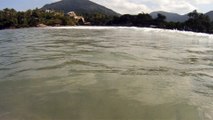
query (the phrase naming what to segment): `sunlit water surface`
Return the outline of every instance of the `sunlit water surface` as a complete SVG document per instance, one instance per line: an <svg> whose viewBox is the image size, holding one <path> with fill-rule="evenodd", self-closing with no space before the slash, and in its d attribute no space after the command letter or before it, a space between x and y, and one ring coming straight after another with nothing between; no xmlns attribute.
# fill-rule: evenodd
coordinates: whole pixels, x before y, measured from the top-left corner
<svg viewBox="0 0 213 120"><path fill-rule="evenodd" d="M59 28L38 28L11 30L4 30L0 31L0 120L213 120L213 36L211 35L182 32L143 28L86 27L63 27Z"/></svg>

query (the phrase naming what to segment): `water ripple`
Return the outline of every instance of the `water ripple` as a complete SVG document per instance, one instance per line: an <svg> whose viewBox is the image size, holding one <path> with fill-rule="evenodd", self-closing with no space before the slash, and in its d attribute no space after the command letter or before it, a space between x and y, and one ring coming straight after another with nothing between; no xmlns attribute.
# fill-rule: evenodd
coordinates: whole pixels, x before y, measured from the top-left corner
<svg viewBox="0 0 213 120"><path fill-rule="evenodd" d="M0 31L0 119L10 120L17 119L15 120L29 119L33 120L44 119L48 120L53 119L63 120L68 119L79 119L98 120L104 118L111 118L120 120L127 119L137 119L152 120L158 118L164 120L174 120L178 119L185 120L212 120L213 106L212 102L213 96L213 48L212 35L163 30L159 29L111 27L107 28L97 27L70 27L54 28L36 28Z"/></svg>

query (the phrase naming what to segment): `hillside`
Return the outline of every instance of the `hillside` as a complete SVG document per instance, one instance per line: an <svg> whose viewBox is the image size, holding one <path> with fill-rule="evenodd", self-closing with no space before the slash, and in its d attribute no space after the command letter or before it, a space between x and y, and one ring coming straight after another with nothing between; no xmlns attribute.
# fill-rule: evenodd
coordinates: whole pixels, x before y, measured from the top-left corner
<svg viewBox="0 0 213 120"><path fill-rule="evenodd" d="M172 22L170 21L175 22L183 22L187 20L188 18L188 16L186 15L180 15L176 13L167 12L161 11L155 11L157 12L153 12L149 14L154 18L156 18L158 13L162 14L162 15L166 16L166 21L168 22Z"/></svg>
<svg viewBox="0 0 213 120"><path fill-rule="evenodd" d="M209 17L213 22L213 11L209 11L211 12L207 12L205 15L209 16Z"/></svg>
<svg viewBox="0 0 213 120"><path fill-rule="evenodd" d="M99 13L111 16L118 16L119 14L114 11L103 6L88 0L62 0L57 2L49 4L48 4L42 7L41 9L42 9L59 10L64 12L65 13L72 11L74 11L78 14L94 14Z"/></svg>

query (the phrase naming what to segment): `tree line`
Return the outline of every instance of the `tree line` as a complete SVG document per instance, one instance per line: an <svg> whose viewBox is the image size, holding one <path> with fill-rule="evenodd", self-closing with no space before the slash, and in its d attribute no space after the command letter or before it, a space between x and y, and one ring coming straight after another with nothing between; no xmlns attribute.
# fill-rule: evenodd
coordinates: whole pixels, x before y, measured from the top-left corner
<svg viewBox="0 0 213 120"><path fill-rule="evenodd" d="M85 20L91 23L91 25L113 26L129 26L146 27L150 27L168 29L173 29L189 31L200 32L209 33L213 33L213 23L208 16L201 13L199 13L195 10L193 12L188 13L189 19L187 21L183 22L167 22L165 16L161 14L158 14L156 18L152 18L149 14L145 13L141 13L137 15L133 15L127 14L119 16L109 16L102 14L98 13L84 14L81 15L85 18ZM13 28L34 27L38 26L39 24L43 24L49 26L65 26L82 25L82 23L81 23L63 12L64 11L58 11L46 10L38 9L23 11L17 11L13 9L9 9L7 8L3 10L0 10L0 29Z"/></svg>
<svg viewBox="0 0 213 120"><path fill-rule="evenodd" d="M62 12L58 11L50 11L38 9L30 10L24 11L26 12L19 11L17 12L16 10L7 8L3 10L0 10L0 29L13 28L33 27L35 27L39 25L40 24L49 25L47 26L66 25L76 25L77 23L77 21Z"/></svg>
<svg viewBox="0 0 213 120"><path fill-rule="evenodd" d="M183 22L166 22L166 16L162 15L163 14L158 14L157 18L155 18L153 19L150 15L145 13L141 13L137 15L132 15L126 14L119 17L115 17L110 21L106 24L108 25L119 26L128 26L147 27L151 27L169 29L174 29L188 31L200 32L207 33L213 33L213 23L208 16L201 13L199 13L195 10L188 14L189 18L187 21Z"/></svg>

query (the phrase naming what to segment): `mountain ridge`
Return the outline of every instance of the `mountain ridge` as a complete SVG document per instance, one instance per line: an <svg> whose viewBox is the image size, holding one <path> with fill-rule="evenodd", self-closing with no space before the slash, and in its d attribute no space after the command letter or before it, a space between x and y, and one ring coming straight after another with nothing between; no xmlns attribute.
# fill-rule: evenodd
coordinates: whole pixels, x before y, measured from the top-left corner
<svg viewBox="0 0 213 120"><path fill-rule="evenodd" d="M184 22L185 21L189 18L186 13L186 15L181 15L177 13L162 11L153 11L155 12L151 12L150 14L152 17L153 18L157 18L157 14L161 14L165 16L166 16L166 21L169 22Z"/></svg>
<svg viewBox="0 0 213 120"><path fill-rule="evenodd" d="M153 18L157 18L157 15L158 13L163 15L166 16L166 21L169 22L184 22L189 19L188 14L189 13L182 15L181 15L177 13L162 11L153 11L155 12L151 12L150 14L152 17ZM213 21L213 11L210 11L206 13L202 13L205 15L209 16L210 20Z"/></svg>
<svg viewBox="0 0 213 120"><path fill-rule="evenodd" d="M118 16L122 15L104 6L97 3L93 2L89 0L62 0L60 1L44 5L41 9L50 9L64 11L64 13L69 13L67 12L73 11L77 13L78 14L94 14L99 13L104 14L110 16ZM169 22L184 22L189 19L188 14L188 13L184 15L179 15L181 14L171 12L163 11L154 11L149 14L153 17L151 18L157 18L157 14L159 13L165 16L166 16L166 21ZM208 11L210 12L204 13L204 14L208 16L213 22L213 11Z"/></svg>
<svg viewBox="0 0 213 120"><path fill-rule="evenodd" d="M90 14L99 13L111 16L119 16L120 14L106 7L96 3L89 0L62 0L60 1L44 5L41 9L50 9L63 11L65 13L69 13L67 12L73 11L77 13L78 14Z"/></svg>
<svg viewBox="0 0 213 120"><path fill-rule="evenodd" d="M209 16L210 20L213 21L213 11L208 11L210 12L205 13L205 15Z"/></svg>

